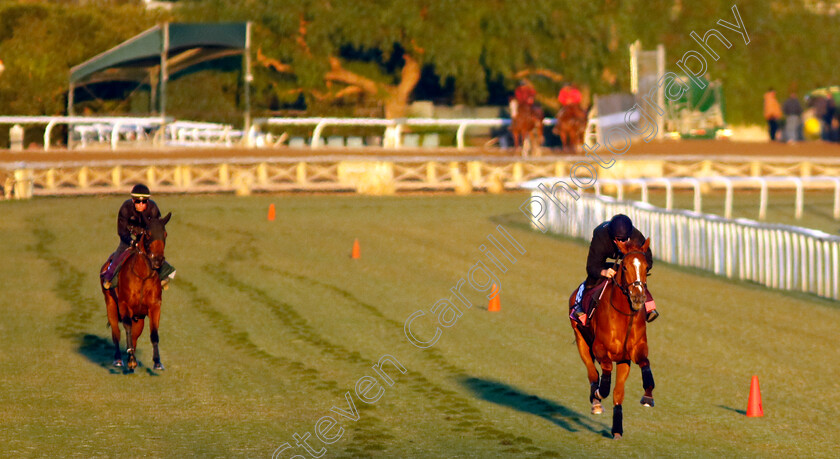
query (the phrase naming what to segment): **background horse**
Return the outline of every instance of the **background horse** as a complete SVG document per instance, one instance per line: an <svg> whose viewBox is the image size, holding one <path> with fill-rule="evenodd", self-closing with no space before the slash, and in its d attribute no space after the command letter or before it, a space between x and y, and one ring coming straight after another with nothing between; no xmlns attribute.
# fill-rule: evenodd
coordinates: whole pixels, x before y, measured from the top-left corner
<svg viewBox="0 0 840 459"><path fill-rule="evenodd" d="M585 110L575 103L566 107L558 114L557 122L553 132L559 136L561 140L563 150L570 150L575 153L579 150L579 146L583 144L587 120L587 114Z"/></svg>
<svg viewBox="0 0 840 459"><path fill-rule="evenodd" d="M107 315L112 333L112 338L115 348L114 366L123 367L123 362L120 350L120 334L119 325L122 321L126 335L128 362L128 369L132 371L137 365L135 351L138 339L143 330L145 317L149 316L151 320L151 340L154 350L154 369L163 371L158 348L158 330L160 318L161 296L161 281L156 270L160 268L164 260L165 239L167 235L165 227L171 216L171 212L161 219L153 218L146 221L146 229L142 231L136 244L130 250L134 252L126 259L119 271L117 286L107 290L102 286L102 291L105 297Z"/></svg>
<svg viewBox="0 0 840 459"><path fill-rule="evenodd" d="M527 157L532 150L535 151L535 155L539 157L539 147L543 142L543 122L545 115L541 107L534 105L529 106L525 105L518 108L511 124L511 131L513 138L515 148L522 148L522 156Z"/></svg>
<svg viewBox="0 0 840 459"><path fill-rule="evenodd" d="M645 312L647 263L645 255L650 243L649 239L640 247L632 241L616 243L623 255L616 277L606 283L599 303L593 312L589 326L584 328L572 320L572 326L580 356L586 366L590 385L590 400L593 414L599 414L603 411L600 401L609 395L613 361L617 363L617 376L613 398L614 404L612 434L617 439L623 435L622 403L624 398L624 387L632 361L641 367L644 395L640 401L643 406L654 406L653 395L654 381L648 359ZM600 363L602 370L600 380L593 358ZM570 298L570 309L574 305L576 290ZM595 295L602 294L596 290Z"/></svg>

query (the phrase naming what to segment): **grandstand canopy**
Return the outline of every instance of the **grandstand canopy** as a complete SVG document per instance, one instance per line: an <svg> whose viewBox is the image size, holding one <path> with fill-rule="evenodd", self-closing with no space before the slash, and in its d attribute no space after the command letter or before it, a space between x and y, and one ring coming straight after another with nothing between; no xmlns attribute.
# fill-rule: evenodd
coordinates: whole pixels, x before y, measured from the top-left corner
<svg viewBox="0 0 840 459"><path fill-rule="evenodd" d="M70 69L69 83L68 114L72 115L75 89L82 86L94 86L100 83L121 82L130 82L149 85L152 93L152 104L160 114L165 116L166 100L166 83L170 76L193 66L217 59L238 55L244 55L243 68L246 110L246 125L248 125L250 69L250 23L162 23Z"/></svg>

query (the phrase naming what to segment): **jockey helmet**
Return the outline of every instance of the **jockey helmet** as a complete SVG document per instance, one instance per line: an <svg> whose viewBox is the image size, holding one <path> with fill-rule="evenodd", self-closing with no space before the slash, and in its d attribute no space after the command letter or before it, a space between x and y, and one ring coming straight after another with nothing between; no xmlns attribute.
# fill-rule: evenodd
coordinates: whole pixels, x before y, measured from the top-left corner
<svg viewBox="0 0 840 459"><path fill-rule="evenodd" d="M608 225L609 234L614 239L625 241L629 239L632 234L633 226L631 219L627 216L623 214L616 214L610 221Z"/></svg>
<svg viewBox="0 0 840 459"><path fill-rule="evenodd" d="M141 184L137 184L132 188L131 193L131 197L136 201L144 201L148 199L151 194L149 188L145 185Z"/></svg>

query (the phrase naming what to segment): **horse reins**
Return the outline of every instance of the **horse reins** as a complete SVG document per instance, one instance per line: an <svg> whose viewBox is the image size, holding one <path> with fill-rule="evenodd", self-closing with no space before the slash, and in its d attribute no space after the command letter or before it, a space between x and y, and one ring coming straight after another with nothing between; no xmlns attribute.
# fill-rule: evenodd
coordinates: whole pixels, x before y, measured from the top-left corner
<svg viewBox="0 0 840 459"><path fill-rule="evenodd" d="M149 256L145 253L145 232L137 241L134 247L136 248L138 254L143 256L149 269L150 273L144 277L142 277L134 270L135 266L133 265L131 266L131 270L134 275L144 281L152 277L154 273Z"/></svg>
<svg viewBox="0 0 840 459"><path fill-rule="evenodd" d="M646 284L642 283L640 279L638 279L632 283L627 285L622 285L616 281L614 276L611 280L615 283L626 297L631 305L632 310L632 301L630 297L629 286L637 286L646 288ZM636 253L640 254L646 257L645 253L636 249L635 251L631 251L623 255L625 256ZM634 315L637 310L630 314L624 313L615 309L619 312L625 315ZM619 260L617 260L613 266L619 265Z"/></svg>
<svg viewBox="0 0 840 459"><path fill-rule="evenodd" d="M634 285L645 287L645 285L638 279L631 284L625 286L620 284L613 276L610 280L618 287L628 300L628 303L632 312L626 313L620 310L610 300L610 306L617 312L625 316L630 317L628 321L627 328L622 346L623 352L626 356L627 352L627 343L634 320L635 316L642 308L633 309L632 302L629 291L629 286ZM638 253L647 256L644 252L637 250L625 253L618 261L617 259L613 266L619 266L620 262L628 255ZM606 290L606 286L605 284L604 290Z"/></svg>

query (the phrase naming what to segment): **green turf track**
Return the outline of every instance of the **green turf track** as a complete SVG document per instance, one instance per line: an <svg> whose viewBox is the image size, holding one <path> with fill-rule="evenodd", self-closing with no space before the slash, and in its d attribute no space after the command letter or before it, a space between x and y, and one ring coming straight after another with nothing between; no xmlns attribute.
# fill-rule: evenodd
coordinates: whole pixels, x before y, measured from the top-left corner
<svg viewBox="0 0 840 459"><path fill-rule="evenodd" d="M166 370L153 372L148 326L138 344L141 367L131 376L110 368L112 352L96 270L117 243L114 219L121 197L41 198L25 202L0 202L0 338L0 456L111 457L267 457L296 433L313 432L314 424L334 406L347 407L344 396L383 354L393 354L407 369L375 404L366 405L353 396L360 420L340 420L344 436L326 448L328 457L840 457L840 401L836 351L840 329L840 309L836 303L724 280L694 271L658 264L649 282L663 316L648 329L655 383L656 408L640 407L641 379L638 367L632 367L625 405L625 439L607 439L612 409L600 416L589 415L587 382L566 317L566 297L582 279L586 245L528 230L517 210L527 194L507 195L375 197L341 196L159 196L161 210L173 212L166 255L178 269L178 277L162 300L161 351ZM482 295L465 288L474 306L430 349L421 351L406 341L402 324L414 310L429 310L481 256L478 248L501 222L528 251L501 278L501 313L487 313ZM751 375L760 377L765 418L744 417ZM362 259L348 258L354 237L361 242ZM431 335L428 315L417 322L419 333ZM266 222L268 204L277 204L277 221Z"/></svg>

